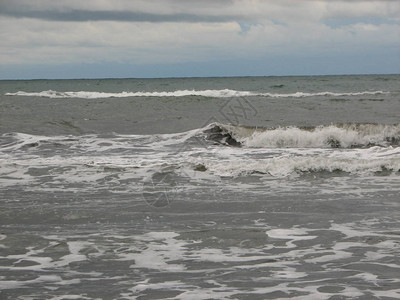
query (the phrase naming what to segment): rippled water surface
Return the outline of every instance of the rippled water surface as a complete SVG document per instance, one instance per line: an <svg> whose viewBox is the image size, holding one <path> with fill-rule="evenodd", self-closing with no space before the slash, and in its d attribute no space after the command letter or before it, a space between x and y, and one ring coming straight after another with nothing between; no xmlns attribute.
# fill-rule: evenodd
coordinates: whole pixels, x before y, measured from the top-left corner
<svg viewBox="0 0 400 300"><path fill-rule="evenodd" d="M0 81L0 299L400 299L400 180L400 92L398 75L348 76L225 78L32 81Z"/></svg>

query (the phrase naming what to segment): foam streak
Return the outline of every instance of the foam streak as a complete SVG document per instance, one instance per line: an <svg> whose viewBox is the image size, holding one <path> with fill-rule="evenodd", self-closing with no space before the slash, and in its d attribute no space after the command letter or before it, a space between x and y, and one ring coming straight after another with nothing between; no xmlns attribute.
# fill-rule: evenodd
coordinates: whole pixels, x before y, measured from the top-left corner
<svg viewBox="0 0 400 300"><path fill-rule="evenodd" d="M336 93L327 91L312 93L299 91L292 93L284 93L280 94L276 93L263 93L248 91L240 91L228 89L223 89L221 90L178 90L170 92L165 91L143 92L126 92L126 91L114 93L90 91L68 91L64 92L49 90L38 92L30 92L20 91L13 93L6 93L7 96L17 96L38 97L53 98L57 99L68 98L96 99L101 98L114 98L137 97L174 97L197 96L217 98L242 97L250 97L255 96L271 98L302 98L319 96L326 97L332 96L336 97L347 96L376 95L385 94L389 92L379 91L345 92L341 93Z"/></svg>

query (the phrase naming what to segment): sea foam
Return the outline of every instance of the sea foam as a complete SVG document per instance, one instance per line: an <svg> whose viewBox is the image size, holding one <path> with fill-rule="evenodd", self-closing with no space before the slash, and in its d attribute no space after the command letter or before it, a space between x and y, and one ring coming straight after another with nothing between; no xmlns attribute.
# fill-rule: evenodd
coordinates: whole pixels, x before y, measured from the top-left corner
<svg viewBox="0 0 400 300"><path fill-rule="evenodd" d="M375 146L398 146L400 143L400 124L391 125L387 124L364 124L350 123L340 124L322 125L314 127L296 127L296 126L272 128L262 128L224 125L215 123L215 126L221 127L243 146L253 148L363 148Z"/></svg>
<svg viewBox="0 0 400 300"><path fill-rule="evenodd" d="M63 98L78 98L87 99L110 98L141 97L175 97L196 96L218 98L241 97L249 97L256 96L270 98L300 98L320 96L324 97L329 96L337 97L348 96L373 95L386 94L389 92L379 91L345 92L332 92L326 91L313 93L300 91L289 93L264 93L249 91L243 91L228 89L214 90L208 89L210 90L187 90L165 91L158 91L146 92L142 91L136 92L129 92L125 91L112 93L110 92L86 91L63 91L65 92L49 90L38 92L32 92L20 91L13 93L6 93L7 96L16 96L39 97L62 99Z"/></svg>

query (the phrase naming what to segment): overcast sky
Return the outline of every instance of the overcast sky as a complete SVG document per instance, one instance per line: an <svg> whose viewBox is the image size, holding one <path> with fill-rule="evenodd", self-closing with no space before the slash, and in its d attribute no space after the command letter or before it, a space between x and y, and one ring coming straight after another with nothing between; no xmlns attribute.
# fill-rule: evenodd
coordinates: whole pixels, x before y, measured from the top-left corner
<svg viewBox="0 0 400 300"><path fill-rule="evenodd" d="M0 79L47 78L162 77L202 76L281 75L400 73L400 0L179 0L0 0Z"/></svg>

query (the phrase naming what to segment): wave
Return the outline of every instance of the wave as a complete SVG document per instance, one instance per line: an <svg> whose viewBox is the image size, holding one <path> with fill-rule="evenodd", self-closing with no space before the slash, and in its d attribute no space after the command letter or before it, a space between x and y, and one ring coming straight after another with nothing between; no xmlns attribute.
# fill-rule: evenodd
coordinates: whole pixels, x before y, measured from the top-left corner
<svg viewBox="0 0 400 300"><path fill-rule="evenodd" d="M286 155L281 154L277 156L264 159L251 160L247 159L218 162L213 161L204 163L204 169L212 174L223 177L235 177L253 175L262 175L266 174L275 177L286 177L295 174L302 174L335 173L339 175L342 173L353 174L376 174L389 175L400 171L399 149L392 149L387 151L383 149L374 149L372 147L368 153L363 153L362 158L352 157L351 153L342 153L342 155L331 155L327 153L316 155L306 155L302 156Z"/></svg>
<svg viewBox="0 0 400 300"><path fill-rule="evenodd" d="M93 135L52 137L32 135L21 133L11 133L0 135L0 149L16 150L21 148L37 147L38 145L61 144L71 145L71 142L85 142L96 147L97 143L107 144L111 141L116 144L116 149L133 146L163 148L180 148L200 146L206 148L212 145L217 145L254 149L261 148L276 149L361 149L375 147L400 147L400 124L348 123L342 123L304 127L293 126L285 127L269 128L224 124L215 122L201 128L178 133L142 135L120 135L116 134L109 137L104 137Z"/></svg>
<svg viewBox="0 0 400 300"><path fill-rule="evenodd" d="M170 92L165 91L157 92L119 92L115 93L86 91L70 91L64 92L49 90L38 92L30 92L20 91L13 93L6 93L7 96L16 96L39 97L62 99L63 98L78 98L87 99L110 98L141 97L175 97L196 96L216 98L245 97L251 97L255 96L271 98L302 98L318 96L326 97L330 96L337 97L350 96L373 95L388 94L388 92L380 91L345 92L328 92L330 91L312 93L308 92L280 93L263 93L248 91L240 91L228 89L224 89L220 90L178 90Z"/></svg>
<svg viewBox="0 0 400 300"><path fill-rule="evenodd" d="M63 178L68 174L74 181L77 175L86 180L91 176L95 180L107 177L111 171L133 178L147 178L156 172L170 174L176 182L188 177L194 180L213 180L219 177L235 177L264 174L276 177L285 177L294 174L308 174L330 173L341 175L341 173L390 175L400 171L400 148L399 125L367 124L342 124L304 128L295 127L272 129L227 125L213 123L205 127L181 133L153 135L116 135L104 136L93 135L77 136L43 136L18 133L11 133L0 135L0 162L4 164L3 177L15 169L33 180L42 173L35 173L35 168L49 168ZM366 145L337 149L328 144L321 148L318 135L323 135L324 131L334 129L347 130L351 127L361 136L368 136L368 132L382 140L390 136L387 147ZM298 135L296 140L286 138L285 147L265 139L263 135L271 132L276 135L285 130ZM341 132L351 145L352 134ZM305 144L309 147L297 147ZM26 171L31 168L33 173Z"/></svg>
<svg viewBox="0 0 400 300"><path fill-rule="evenodd" d="M240 126L226 125L217 123L213 123L203 130L207 139L215 142L232 146L239 146L253 148L366 148L376 146L388 147L389 146L400 146L400 124L391 125L381 124L368 124L350 123L323 125L312 127L294 127L263 128Z"/></svg>

